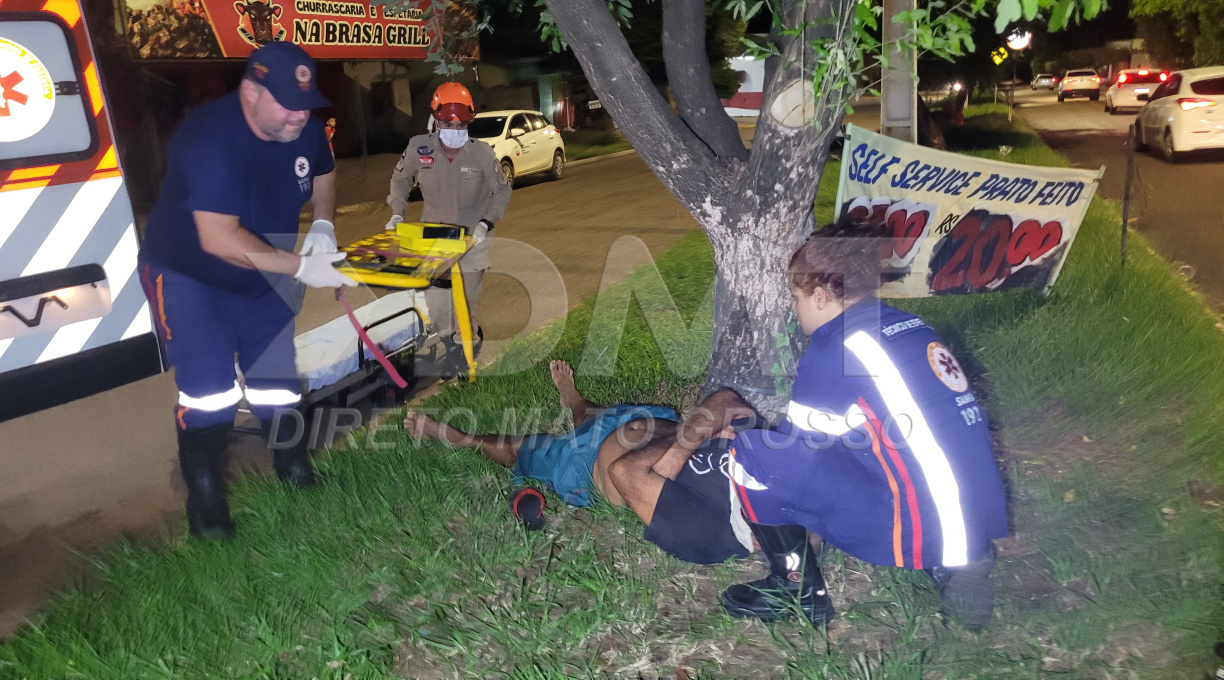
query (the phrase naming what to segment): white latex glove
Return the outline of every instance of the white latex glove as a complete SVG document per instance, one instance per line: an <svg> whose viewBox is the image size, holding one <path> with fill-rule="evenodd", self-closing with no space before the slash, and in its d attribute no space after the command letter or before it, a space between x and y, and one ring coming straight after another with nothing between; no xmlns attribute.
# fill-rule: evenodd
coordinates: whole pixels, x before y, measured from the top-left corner
<svg viewBox="0 0 1224 680"><path fill-rule="evenodd" d="M403 221L403 216L399 215L392 215L391 219L388 222L385 227L385 230L390 231L395 231L399 223Z"/></svg>
<svg viewBox="0 0 1224 680"><path fill-rule="evenodd" d="M304 255L331 253L337 253L337 244L334 226L329 220L315 220L305 237L300 253Z"/></svg>
<svg viewBox="0 0 1224 680"><path fill-rule="evenodd" d="M335 288L356 286L357 282L337 270L333 265L346 257L345 253L322 253L301 256L299 267L295 275L294 279L308 286L316 288Z"/></svg>
<svg viewBox="0 0 1224 680"><path fill-rule="evenodd" d="M492 224L486 220L481 219L478 223L473 231L473 236L477 245L485 241L492 226Z"/></svg>

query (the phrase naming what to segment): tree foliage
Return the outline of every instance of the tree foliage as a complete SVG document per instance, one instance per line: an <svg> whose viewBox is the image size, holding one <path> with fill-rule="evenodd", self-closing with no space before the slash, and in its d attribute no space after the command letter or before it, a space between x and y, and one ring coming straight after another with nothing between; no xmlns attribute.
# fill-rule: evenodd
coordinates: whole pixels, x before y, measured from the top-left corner
<svg viewBox="0 0 1224 680"><path fill-rule="evenodd" d="M707 387L733 386L762 409L783 408L800 345L788 299L785 269L790 255L814 228L814 201L832 141L853 94L872 89L872 70L897 49L951 61L977 50L972 21L993 7L994 28L998 33L1018 22L1044 21L1053 30L1100 12L1104 0L924 0L918 8L885 20L881 0L721 0L737 20L747 21L760 13L773 21L768 41L744 41L745 51L765 58L762 104L750 150L741 139L738 127L721 106L707 55L706 0L657 0L663 9L659 42L675 108L664 100L621 32L644 7L627 0L544 0L540 37L556 45L568 43L609 113L652 171L703 228L713 248L717 269L712 301L714 324ZM886 42L883 21L893 21L901 28L899 44Z"/></svg>
<svg viewBox="0 0 1224 680"><path fill-rule="evenodd" d="M1136 37L1144 41L1144 50L1151 58L1155 64L1168 68L1188 68L1194 65L1194 40L1198 31L1187 34L1184 23L1168 12L1160 12L1153 15L1135 17Z"/></svg>
<svg viewBox="0 0 1224 680"><path fill-rule="evenodd" d="M1134 0L1130 14L1136 18L1139 31L1153 57L1169 66L1206 66L1224 63L1224 0Z"/></svg>

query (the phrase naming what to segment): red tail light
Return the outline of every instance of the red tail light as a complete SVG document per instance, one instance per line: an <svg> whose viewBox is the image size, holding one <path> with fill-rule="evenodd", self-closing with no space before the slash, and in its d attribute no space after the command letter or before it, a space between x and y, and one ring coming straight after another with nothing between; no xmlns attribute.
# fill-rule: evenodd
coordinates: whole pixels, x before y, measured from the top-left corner
<svg viewBox="0 0 1224 680"><path fill-rule="evenodd" d="M1159 77L1160 77L1161 82L1165 82L1168 78L1168 74L1166 73L1161 73Z"/></svg>
<svg viewBox="0 0 1224 680"><path fill-rule="evenodd" d="M1126 82L1128 78L1127 74L1123 73L1118 76L1117 83L1122 84ZM1140 75L1146 75L1146 71L1140 71Z"/></svg>
<svg viewBox="0 0 1224 680"><path fill-rule="evenodd" d="M1177 102L1180 108L1184 111L1188 111L1216 106L1216 102L1208 99L1194 98L1179 98Z"/></svg>
<svg viewBox="0 0 1224 680"><path fill-rule="evenodd" d="M1097 83L1100 83L1101 81L1100 77L1095 76L1091 78L1093 79L1092 80Z"/></svg>

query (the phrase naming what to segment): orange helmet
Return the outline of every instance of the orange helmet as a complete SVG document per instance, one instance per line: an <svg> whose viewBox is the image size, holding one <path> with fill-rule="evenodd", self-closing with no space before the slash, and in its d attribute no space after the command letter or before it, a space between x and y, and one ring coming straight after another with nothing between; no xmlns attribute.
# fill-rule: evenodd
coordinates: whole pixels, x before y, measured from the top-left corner
<svg viewBox="0 0 1224 680"><path fill-rule="evenodd" d="M433 95L430 107L434 117L439 120L458 120L466 123L474 118L474 108L472 96L469 90L461 84L456 82L446 82L439 86Z"/></svg>

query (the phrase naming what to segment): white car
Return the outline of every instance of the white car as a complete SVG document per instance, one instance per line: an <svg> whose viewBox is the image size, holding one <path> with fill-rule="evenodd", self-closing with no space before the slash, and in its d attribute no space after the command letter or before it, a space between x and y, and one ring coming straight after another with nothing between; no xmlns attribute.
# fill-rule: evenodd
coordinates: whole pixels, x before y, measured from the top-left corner
<svg viewBox="0 0 1224 680"><path fill-rule="evenodd" d="M1171 74L1165 82L1158 86L1138 115L1135 126L1136 141L1138 148L1159 147L1165 159L1172 163L1179 160L1186 152L1203 149L1224 149L1224 65L1184 70Z"/></svg>
<svg viewBox="0 0 1224 680"><path fill-rule="evenodd" d="M1120 71L1115 81L1107 91L1105 97L1105 111L1113 115L1119 113L1119 109L1126 108L1132 108L1137 109L1143 107L1147 99L1157 87L1168 79L1168 73L1151 69L1133 69Z"/></svg>
<svg viewBox="0 0 1224 680"><path fill-rule="evenodd" d="M559 131L541 112L528 110L502 110L478 113L470 123L468 129L469 136L484 141L492 147L510 184L519 176L544 172L553 180L558 180L563 176L565 165L565 147Z"/></svg>
<svg viewBox="0 0 1224 680"><path fill-rule="evenodd" d="M1057 78L1052 74L1046 73L1042 73L1036 75L1031 82L1030 86L1031 90L1043 89L1054 90L1057 83Z"/></svg>
<svg viewBox="0 0 1224 680"><path fill-rule="evenodd" d="M1099 100L1101 79L1095 71L1090 69L1069 70L1058 84L1057 91L1058 101L1062 103L1067 97L1086 96L1093 101Z"/></svg>

